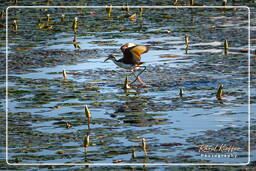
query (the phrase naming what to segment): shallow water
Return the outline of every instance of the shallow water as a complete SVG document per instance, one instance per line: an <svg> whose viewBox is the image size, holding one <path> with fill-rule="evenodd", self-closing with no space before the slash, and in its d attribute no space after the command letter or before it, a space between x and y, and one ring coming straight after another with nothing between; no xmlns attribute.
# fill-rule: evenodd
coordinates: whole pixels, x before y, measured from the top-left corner
<svg viewBox="0 0 256 171"><path fill-rule="evenodd" d="M246 129L248 118L248 55L231 49L246 49L248 44L247 25L247 9L235 9L237 10L206 9L145 9L142 17L138 16L136 20L129 19L121 9L113 9L112 18L106 18L105 9L86 9L82 10L68 9L50 9L46 11L38 9L10 9L9 23L16 17L20 29L9 33L8 116L9 154L8 158L10 163L111 163L118 159L123 163L241 163L247 163L248 134ZM151 87L141 88L138 84L133 89L126 91L122 89L124 79L129 72L120 69L110 62L102 63L109 54L114 54L121 58L119 47L128 41L150 46L150 51L143 56L142 60L147 68L141 77ZM199 145L206 144L213 146L221 143L237 146L242 150L234 153L238 158L231 158L201 157L202 153L198 151ZM74 33L72 29L72 20L77 15L79 21L76 37L81 49L75 49L73 43ZM224 97L220 101L215 96L220 84L224 84ZM89 127L84 111L85 104L90 108L92 117ZM141 146L141 138L146 138L148 156L144 156ZM224 39L229 39L230 50L226 56L223 52L223 45ZM45 24L48 28L41 29L37 26L38 17ZM184 38L186 33L189 37L189 48L186 53ZM84 137L90 135L90 142L88 147L84 147ZM52 18L47 26L46 13L51 13ZM67 71L67 80L63 80L62 75L63 68ZM185 91L183 97L178 96L180 87ZM59 19L62 13L67 14L63 22ZM132 158L132 148L136 151L136 158ZM132 9L131 13L138 13L138 9ZM66 127L67 123L72 124L71 128ZM54 26L49 31L48 26ZM93 10L97 14L90 14Z"/></svg>

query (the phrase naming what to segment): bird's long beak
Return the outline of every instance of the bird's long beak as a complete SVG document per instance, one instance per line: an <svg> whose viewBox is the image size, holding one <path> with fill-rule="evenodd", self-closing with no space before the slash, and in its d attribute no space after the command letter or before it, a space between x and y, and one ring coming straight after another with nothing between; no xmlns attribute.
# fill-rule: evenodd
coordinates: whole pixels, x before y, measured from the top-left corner
<svg viewBox="0 0 256 171"><path fill-rule="evenodd" d="M104 62L105 62L111 58L109 57L105 59Z"/></svg>
<svg viewBox="0 0 256 171"><path fill-rule="evenodd" d="M105 62L110 59L115 59L115 56L111 54L112 55L109 55L107 59L104 60L104 62Z"/></svg>

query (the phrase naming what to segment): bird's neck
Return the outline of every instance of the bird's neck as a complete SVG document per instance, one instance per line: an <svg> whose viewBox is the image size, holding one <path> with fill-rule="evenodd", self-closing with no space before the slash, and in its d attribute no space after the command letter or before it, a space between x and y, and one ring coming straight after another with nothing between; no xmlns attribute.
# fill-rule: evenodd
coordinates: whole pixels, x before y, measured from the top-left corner
<svg viewBox="0 0 256 171"><path fill-rule="evenodd" d="M119 63L116 59L112 59L112 60L117 66L122 67L120 61Z"/></svg>
<svg viewBox="0 0 256 171"><path fill-rule="evenodd" d="M117 59L115 58L111 58L111 59L115 64L117 61Z"/></svg>
<svg viewBox="0 0 256 171"><path fill-rule="evenodd" d="M115 59L112 59L112 60L117 66L122 67L123 67L124 63L119 61Z"/></svg>
<svg viewBox="0 0 256 171"><path fill-rule="evenodd" d="M117 63L118 63L116 58L115 57L111 57L113 58L108 59L112 61L117 65Z"/></svg>

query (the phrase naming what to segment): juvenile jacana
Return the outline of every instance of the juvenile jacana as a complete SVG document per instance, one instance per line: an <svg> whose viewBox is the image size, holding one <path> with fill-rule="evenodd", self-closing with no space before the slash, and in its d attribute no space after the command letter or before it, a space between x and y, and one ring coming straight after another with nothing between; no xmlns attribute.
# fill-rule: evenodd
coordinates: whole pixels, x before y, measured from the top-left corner
<svg viewBox="0 0 256 171"><path fill-rule="evenodd" d="M141 57L140 55L144 53L148 52L149 48L146 46L141 45L137 45L133 43L127 43L123 45L120 48L123 53L123 58L121 58L117 60L114 55L111 54L104 62L105 62L108 60L112 60L116 65L120 67L131 71L132 73L136 78L133 82L129 83L132 84L138 79L141 84L145 85L145 84L141 79L139 76L140 75L146 70L146 66L142 66L143 62L140 61ZM143 70L136 76L137 75L133 72L135 71L139 69L139 68L143 68Z"/></svg>

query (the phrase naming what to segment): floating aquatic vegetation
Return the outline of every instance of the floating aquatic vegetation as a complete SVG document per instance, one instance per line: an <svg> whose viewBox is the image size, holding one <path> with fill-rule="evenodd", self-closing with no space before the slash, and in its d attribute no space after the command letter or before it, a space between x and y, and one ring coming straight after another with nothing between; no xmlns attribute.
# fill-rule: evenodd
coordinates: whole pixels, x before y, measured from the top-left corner
<svg viewBox="0 0 256 171"><path fill-rule="evenodd" d="M68 129L72 127L72 125L70 123L66 122L66 128Z"/></svg>
<svg viewBox="0 0 256 171"><path fill-rule="evenodd" d="M166 146L170 147L177 146L181 146L183 144L179 143L163 143L159 145L162 146Z"/></svg>
<svg viewBox="0 0 256 171"><path fill-rule="evenodd" d="M167 55L162 55L159 57L168 58L175 58L179 56L175 55L169 54L171 55L165 54Z"/></svg>
<svg viewBox="0 0 256 171"><path fill-rule="evenodd" d="M44 23L38 23L39 30L40 29L42 29L46 27Z"/></svg>
<svg viewBox="0 0 256 171"><path fill-rule="evenodd" d="M20 152L23 153L35 153L39 151L40 151L40 149L30 148L24 148L26 149L21 149Z"/></svg>
<svg viewBox="0 0 256 171"><path fill-rule="evenodd" d="M90 11L86 14L93 15L97 14L97 12L95 11Z"/></svg>
<svg viewBox="0 0 256 171"><path fill-rule="evenodd" d="M31 93L31 90L18 89L14 87L9 87L8 90L8 96L11 97L20 97L28 94Z"/></svg>
<svg viewBox="0 0 256 171"><path fill-rule="evenodd" d="M103 41L90 41L89 43L94 44L101 45L99 46L110 45L116 45L117 41L115 40L107 40Z"/></svg>
<svg viewBox="0 0 256 171"><path fill-rule="evenodd" d="M74 103L70 102L72 103L63 103L62 106L81 106L81 103L77 102L72 102Z"/></svg>
<svg viewBox="0 0 256 171"><path fill-rule="evenodd" d="M14 161L15 163L19 163L23 161L19 158L15 158Z"/></svg>
<svg viewBox="0 0 256 171"><path fill-rule="evenodd" d="M123 161L121 160L114 160L111 162L116 163L121 163Z"/></svg>
<svg viewBox="0 0 256 171"><path fill-rule="evenodd" d="M53 30L52 29L54 28L52 27L54 26L43 23L39 23L38 25L39 29Z"/></svg>
<svg viewBox="0 0 256 171"><path fill-rule="evenodd" d="M129 19L134 20L135 20L137 16L135 12L134 14L131 15L130 14Z"/></svg>
<svg viewBox="0 0 256 171"><path fill-rule="evenodd" d="M57 151L56 154L65 154L65 151Z"/></svg>
<svg viewBox="0 0 256 171"><path fill-rule="evenodd" d="M57 105L50 108L54 109L60 109L61 107L61 105Z"/></svg>

